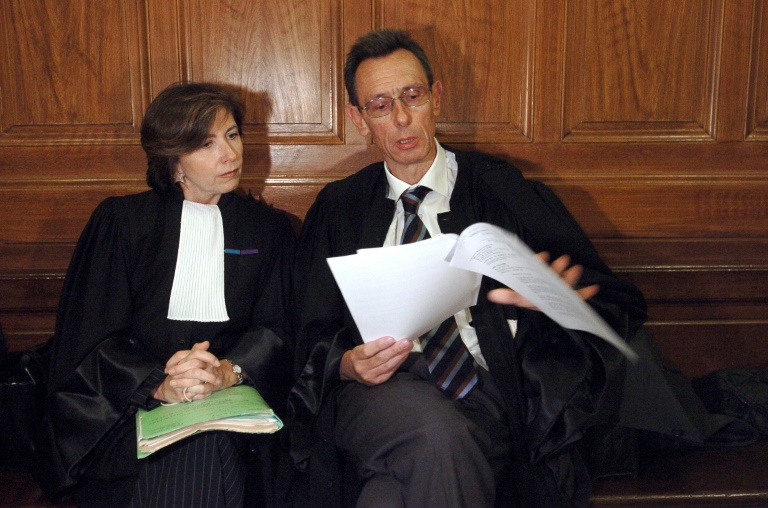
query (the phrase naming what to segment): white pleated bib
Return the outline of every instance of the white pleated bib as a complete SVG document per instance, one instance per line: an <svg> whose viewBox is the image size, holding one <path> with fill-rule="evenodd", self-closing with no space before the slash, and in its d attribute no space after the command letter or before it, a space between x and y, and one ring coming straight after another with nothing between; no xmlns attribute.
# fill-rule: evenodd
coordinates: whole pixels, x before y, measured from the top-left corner
<svg viewBox="0 0 768 508"><path fill-rule="evenodd" d="M183 321L214 322L228 321L224 291L224 243L223 222L218 206L197 203L185 200L182 209L180 238L176 265L168 312L168 319Z"/></svg>

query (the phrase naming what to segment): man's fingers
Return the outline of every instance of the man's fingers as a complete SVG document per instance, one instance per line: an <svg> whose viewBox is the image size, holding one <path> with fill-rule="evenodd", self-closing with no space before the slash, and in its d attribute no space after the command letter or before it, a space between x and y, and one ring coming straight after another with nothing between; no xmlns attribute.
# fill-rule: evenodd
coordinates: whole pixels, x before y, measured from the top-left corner
<svg viewBox="0 0 768 508"><path fill-rule="evenodd" d="M488 300L495 303L510 305L514 305L515 296L518 294L511 289L501 288L499 289L494 289L489 291L487 295Z"/></svg>
<svg viewBox="0 0 768 508"><path fill-rule="evenodd" d="M345 375L369 386L379 384L389 379L400 364L405 360L412 349L413 343L406 339L395 340L391 337L384 337L353 348L347 356L350 364L345 367Z"/></svg>
<svg viewBox="0 0 768 508"><path fill-rule="evenodd" d="M357 352L359 358L364 359L370 359L390 348L398 342L393 337L387 336L362 344Z"/></svg>
<svg viewBox="0 0 768 508"><path fill-rule="evenodd" d="M500 288L489 291L487 295L488 300L495 303L506 305L512 305L533 310L540 310L535 306L529 300L510 288ZM597 294L600 289L598 285L592 285L578 289L577 292L583 300L587 300Z"/></svg>
<svg viewBox="0 0 768 508"><path fill-rule="evenodd" d="M550 265L551 269L557 273L562 276L563 273L567 271L571 263L571 258L567 255L562 255L554 260Z"/></svg>
<svg viewBox="0 0 768 508"><path fill-rule="evenodd" d="M561 272L561 276L565 282L569 284L571 287L575 287L581 277L583 270L582 265L575 265Z"/></svg>
<svg viewBox="0 0 768 508"><path fill-rule="evenodd" d="M489 291L487 295L489 301L496 303L507 305L512 305L525 308L536 309L536 307L531 304L529 300L510 288L500 288Z"/></svg>
<svg viewBox="0 0 768 508"><path fill-rule="evenodd" d="M577 290L577 292L583 300L587 300L595 296L599 292L600 288L598 284L594 284Z"/></svg>

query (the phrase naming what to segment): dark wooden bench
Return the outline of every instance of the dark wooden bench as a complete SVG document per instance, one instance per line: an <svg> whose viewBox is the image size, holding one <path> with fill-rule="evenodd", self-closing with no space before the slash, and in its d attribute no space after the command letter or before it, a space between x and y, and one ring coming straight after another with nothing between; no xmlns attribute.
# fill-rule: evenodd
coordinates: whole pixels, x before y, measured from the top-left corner
<svg viewBox="0 0 768 508"><path fill-rule="evenodd" d="M595 482L590 508L634 507L639 508L664 507L676 507L704 508L711 507L768 507L768 437L763 437L757 444L739 447L711 448L646 457L641 452L640 474L637 478L626 476L600 479ZM4 470L0 468L0 507L45 507L56 506L47 500L29 472ZM58 506L72 507L72 503Z"/></svg>
<svg viewBox="0 0 768 508"><path fill-rule="evenodd" d="M768 507L768 437L764 437L756 444L749 446L701 449L685 452L669 453L641 459L640 473L637 478L627 476L598 479L594 485L591 508L638 507L686 507L695 508L718 507ZM35 507L58 506L49 502L28 472L0 470L0 507ZM71 507L75 505L64 504L59 506Z"/></svg>
<svg viewBox="0 0 768 508"><path fill-rule="evenodd" d="M756 445L734 448L698 450L681 455L655 458L643 464L642 472L638 478L622 477L599 480L595 484L591 508L614 508L687 507L691 508L730 507L747 508L768 506L768 439ZM56 506L47 501L29 473L8 471L0 471L0 507L45 507ZM74 506L67 504L58 506Z"/></svg>
<svg viewBox="0 0 768 508"><path fill-rule="evenodd" d="M56 506L47 500L38 486L34 481L29 473L14 471L0 470L0 507L45 507ZM73 505L63 504L58 506L75 506Z"/></svg>
<svg viewBox="0 0 768 508"><path fill-rule="evenodd" d="M657 457L643 462L639 478L622 477L599 480L595 483L591 507L596 508L633 507L689 507L693 508L720 507L768 507L768 440L764 440L755 445L740 447L697 450L680 455Z"/></svg>

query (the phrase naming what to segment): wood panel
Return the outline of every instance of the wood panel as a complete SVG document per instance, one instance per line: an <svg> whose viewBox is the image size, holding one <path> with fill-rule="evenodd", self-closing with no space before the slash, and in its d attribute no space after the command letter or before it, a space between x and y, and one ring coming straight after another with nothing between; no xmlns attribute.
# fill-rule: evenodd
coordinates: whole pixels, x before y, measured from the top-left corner
<svg viewBox="0 0 768 508"><path fill-rule="evenodd" d="M670 266L665 269L622 267L622 256L616 256L599 241L597 245L606 261L616 268L619 277L635 284L642 290L649 302L649 331L659 343L666 360L679 368L689 377L697 377L722 367L739 366L758 367L768 365L768 296L764 293L768 283L768 268L747 265L716 268L712 267ZM56 306L71 245L38 246L38 252L24 252L25 245L6 246L0 252L3 257L16 260L14 271L0 275L0 318L12 349L17 350L39 343L53 333ZM740 245L726 242L710 248L735 253ZM47 257L56 268L43 270L36 268ZM664 251L668 246L667 242L658 241L652 249Z"/></svg>
<svg viewBox="0 0 768 508"><path fill-rule="evenodd" d="M746 126L747 139L751 141L768 141L768 1L760 0L754 3L755 12L751 35L751 78L749 82L749 97Z"/></svg>
<svg viewBox="0 0 768 508"><path fill-rule="evenodd" d="M342 59L339 23L341 8L340 0L286 0L278 2L254 2L250 0L198 0L189 2L185 11L188 28L187 40L190 49L188 75L189 79L227 83L241 88L247 111L245 142L307 142L341 143L340 122L344 106L338 63Z"/></svg>
<svg viewBox="0 0 768 508"><path fill-rule="evenodd" d="M715 135L715 118L723 27L723 2L719 0L704 2L697 0L644 0L606 1L572 0L568 4L566 33L563 138L565 142L683 140L712 141Z"/></svg>
<svg viewBox="0 0 768 508"><path fill-rule="evenodd" d="M44 342L53 335L55 323L55 312L50 311L44 312L38 312L25 309L18 312L0 312L0 321L3 325L8 351L24 351Z"/></svg>
<svg viewBox="0 0 768 508"><path fill-rule="evenodd" d="M0 145L19 144L117 142L135 142L138 123L148 103L144 94L147 76L142 72L141 55L147 53L143 46L144 20L139 14L143 6L143 1L105 2L98 0L83 0L63 2L56 0L5 0L0 2L3 24L0 34L0 84L2 109Z"/></svg>
<svg viewBox="0 0 768 508"><path fill-rule="evenodd" d="M682 182L673 179L626 183L621 178L594 182L581 181L576 184L552 184L555 190L574 214L581 219L581 225L594 236L605 237L641 238L650 237L656 238L705 237L710 238L763 236L768 227L768 185L762 180L747 180L712 182L711 177L703 184L694 180Z"/></svg>
<svg viewBox="0 0 768 508"><path fill-rule="evenodd" d="M687 323L655 325L649 322L648 331L657 342L665 361L678 368L689 378L697 378L720 369L736 367L751 368L764 368L768 363L768 350L765 339L768 328L764 323L760 324L724 322L716 324L695 324Z"/></svg>
<svg viewBox="0 0 768 508"><path fill-rule="evenodd" d="M567 150L554 153L549 149L542 152L522 151L530 156L521 160L518 150L505 158L520 166L528 175L549 184L563 200L591 237L596 239L691 238L765 238L768 230L768 181L749 165L757 165L768 153L761 144L762 149L733 163L742 166L743 176L724 159L722 172L712 174L640 175L642 171L653 172L641 164L634 168L629 160L612 161L607 157L588 171L592 156L588 150ZM65 180L27 181L0 176L0 242L51 242L74 241L97 203L105 197L144 190L142 160L114 156L127 162L113 180L69 177ZM335 151L331 147L305 146L299 155L292 149L275 150L247 149L245 174L241 188L302 219L317 192L325 181L342 176L376 159L376 151ZM721 150L693 151L692 156L717 158L727 151L727 146ZM41 154L30 151L30 158L18 160L19 171ZM50 175L61 168L49 165L45 169ZM94 163L91 174L96 174L101 166ZM60 169L63 174L73 169L68 166Z"/></svg>

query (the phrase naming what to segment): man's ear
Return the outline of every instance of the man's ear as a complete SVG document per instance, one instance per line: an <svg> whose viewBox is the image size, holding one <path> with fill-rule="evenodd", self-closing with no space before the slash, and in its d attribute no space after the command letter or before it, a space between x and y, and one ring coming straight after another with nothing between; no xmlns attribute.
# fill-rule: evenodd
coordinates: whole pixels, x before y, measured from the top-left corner
<svg viewBox="0 0 768 508"><path fill-rule="evenodd" d="M433 113L435 117L439 116L441 109L441 101L443 89L442 83L438 80L432 84L432 93L431 91L432 99L432 107Z"/></svg>
<svg viewBox="0 0 768 508"><path fill-rule="evenodd" d="M361 135L366 139L370 131L365 121L362 116L362 114L358 108L350 103L348 103L345 108L345 115L354 123L358 130Z"/></svg>

